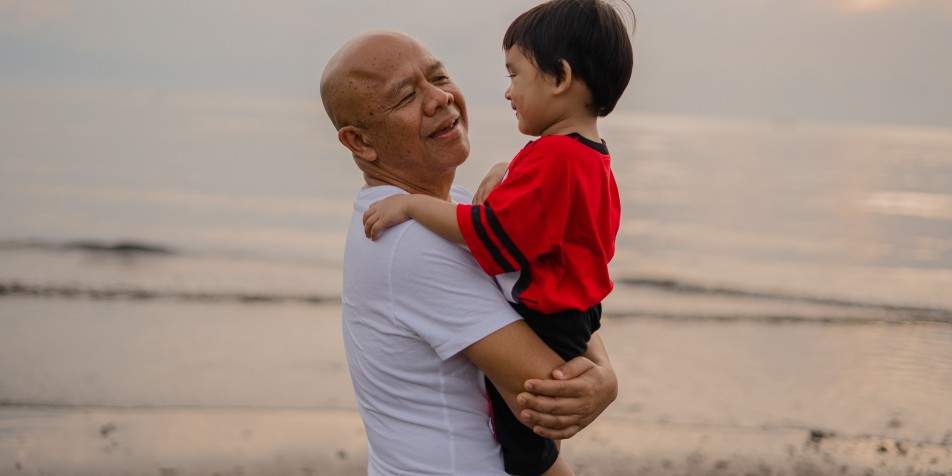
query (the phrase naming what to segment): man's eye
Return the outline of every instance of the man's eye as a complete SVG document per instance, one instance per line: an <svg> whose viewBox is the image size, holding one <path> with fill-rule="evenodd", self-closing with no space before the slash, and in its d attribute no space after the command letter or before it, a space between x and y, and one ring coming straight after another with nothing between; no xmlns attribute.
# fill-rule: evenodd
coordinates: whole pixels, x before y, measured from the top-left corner
<svg viewBox="0 0 952 476"><path fill-rule="evenodd" d="M440 75L433 78L432 81L434 83L442 83L449 82L450 78L449 77L444 75Z"/></svg>
<svg viewBox="0 0 952 476"><path fill-rule="evenodd" d="M415 96L415 92L410 92L409 94L402 98L398 104L399 105L401 105L411 101L414 97Z"/></svg>

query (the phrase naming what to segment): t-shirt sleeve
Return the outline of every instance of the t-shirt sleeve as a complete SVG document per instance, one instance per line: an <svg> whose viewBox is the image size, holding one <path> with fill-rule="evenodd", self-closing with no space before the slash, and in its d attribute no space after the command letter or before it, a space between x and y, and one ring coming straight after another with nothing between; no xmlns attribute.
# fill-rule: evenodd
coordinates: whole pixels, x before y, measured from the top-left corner
<svg viewBox="0 0 952 476"><path fill-rule="evenodd" d="M417 223L408 228L395 252L392 269L395 276L389 281L393 284L394 316L401 324L423 339L445 360L492 333L521 318L505 300L492 279L481 270L469 252L461 246L442 239Z"/></svg>
<svg viewBox="0 0 952 476"><path fill-rule="evenodd" d="M566 225L565 221L573 194L569 170L571 165L563 154L543 154L530 152L508 174L503 182L491 192L484 205L457 205L457 220L467 245L477 261L487 274L493 275L520 270L538 257L551 251L560 243Z"/></svg>

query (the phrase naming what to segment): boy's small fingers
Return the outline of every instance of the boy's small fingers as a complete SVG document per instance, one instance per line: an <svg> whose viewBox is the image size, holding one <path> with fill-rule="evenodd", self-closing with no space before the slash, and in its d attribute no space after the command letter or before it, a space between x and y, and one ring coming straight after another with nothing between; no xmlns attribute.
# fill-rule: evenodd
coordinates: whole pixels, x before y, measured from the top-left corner
<svg viewBox="0 0 952 476"><path fill-rule="evenodd" d="M367 217L364 222L364 226L365 236L372 239L372 233L374 221L371 217Z"/></svg>

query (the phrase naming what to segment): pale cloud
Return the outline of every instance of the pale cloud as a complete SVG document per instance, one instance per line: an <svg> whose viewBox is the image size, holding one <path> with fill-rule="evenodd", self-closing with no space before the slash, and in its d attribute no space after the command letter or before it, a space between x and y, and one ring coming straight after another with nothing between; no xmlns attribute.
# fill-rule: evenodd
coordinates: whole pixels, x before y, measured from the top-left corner
<svg viewBox="0 0 952 476"><path fill-rule="evenodd" d="M31 30L39 26L67 16L77 9L74 0L0 0L0 20L11 19L14 27L21 30Z"/></svg>
<svg viewBox="0 0 952 476"><path fill-rule="evenodd" d="M884 214L917 217L935 220L952 220L952 195L908 192L880 192L867 195L862 201L862 206L870 212Z"/></svg>
<svg viewBox="0 0 952 476"><path fill-rule="evenodd" d="M864 12L875 11L907 5L913 2L910 0L843 0L841 7L845 10L851 12L863 13Z"/></svg>
<svg viewBox="0 0 952 476"><path fill-rule="evenodd" d="M852 13L864 13L895 9L917 7L934 7L948 13L952 13L952 3L948 0L840 0L838 7L840 10Z"/></svg>

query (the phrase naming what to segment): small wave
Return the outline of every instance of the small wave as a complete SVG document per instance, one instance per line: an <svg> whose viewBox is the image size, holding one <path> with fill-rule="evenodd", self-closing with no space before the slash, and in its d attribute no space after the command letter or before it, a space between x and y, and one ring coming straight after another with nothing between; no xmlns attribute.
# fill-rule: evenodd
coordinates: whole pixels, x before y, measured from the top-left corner
<svg viewBox="0 0 952 476"><path fill-rule="evenodd" d="M6 241L0 242L0 248L13 249L31 249L55 251L80 251L109 254L126 255L140 254L167 255L177 254L176 250L166 246L135 241L125 241L111 242L88 240L57 242L34 240L21 240L19 241Z"/></svg>
<svg viewBox="0 0 952 476"><path fill-rule="evenodd" d="M140 301L163 300L198 302L273 303L287 303L320 304L340 302L340 298L336 296L301 295L262 294L233 292L198 292L167 290L128 289L118 288L107 289L72 286L55 286L29 285L18 283L0 283L0 297L11 296L46 298L82 298L98 300L129 300Z"/></svg>
<svg viewBox="0 0 952 476"><path fill-rule="evenodd" d="M918 322L952 324L952 310L945 309L890 305L769 292L758 292L704 285L664 279L624 278L615 281L619 286L615 292L624 292L621 287L638 288L653 288L660 291L699 296L717 296L728 300L751 299L785 302L804 303L815 306L806 311L796 306L755 313L705 312L693 307L685 308L683 312L668 310L643 308L630 304L605 308L605 318L621 318L640 317L670 320L724 321L747 321L781 323L901 324ZM262 293L237 291L160 289L115 286L103 287L61 284L26 283L15 281L0 282L0 300L4 297L144 301L169 301L219 303L290 303L317 305L341 302L341 296L332 293L326 295L310 294L293 294L276 291Z"/></svg>
<svg viewBox="0 0 952 476"><path fill-rule="evenodd" d="M870 318L845 319L838 317L823 318L794 315L774 316L758 316L757 320L829 322L858 321L874 321L878 322L915 321L952 323L952 310L948 309L878 303L777 292L756 291L691 283L674 279L629 277L615 280L616 284L631 287L653 288L667 292L691 295L704 295L743 299L797 303L839 308L847 308L876 311L890 315L892 319ZM662 316L652 313L656 317L725 320L754 319L754 317L726 315L673 314Z"/></svg>

